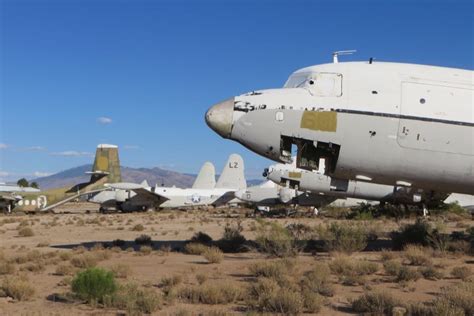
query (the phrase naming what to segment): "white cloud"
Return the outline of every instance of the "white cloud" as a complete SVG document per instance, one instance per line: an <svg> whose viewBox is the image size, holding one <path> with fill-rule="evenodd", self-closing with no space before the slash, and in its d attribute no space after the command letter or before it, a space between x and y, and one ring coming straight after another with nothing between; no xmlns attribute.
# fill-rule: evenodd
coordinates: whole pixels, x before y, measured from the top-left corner
<svg viewBox="0 0 474 316"><path fill-rule="evenodd" d="M97 117L97 122L104 125L110 124L112 123L112 119L108 117L99 117L98 119Z"/></svg>
<svg viewBox="0 0 474 316"><path fill-rule="evenodd" d="M45 172L35 171L33 174L34 177L45 177L51 175L52 173Z"/></svg>
<svg viewBox="0 0 474 316"><path fill-rule="evenodd" d="M0 150L5 149L9 147L7 144L1 143L0 144Z"/></svg>
<svg viewBox="0 0 474 316"><path fill-rule="evenodd" d="M32 147L27 147L23 149L26 151L42 151L46 150L46 148L42 146L30 146Z"/></svg>
<svg viewBox="0 0 474 316"><path fill-rule="evenodd" d="M62 152L57 152L51 153L51 155L56 156L73 157L88 156L92 156L93 154L89 152L71 151L64 151Z"/></svg>

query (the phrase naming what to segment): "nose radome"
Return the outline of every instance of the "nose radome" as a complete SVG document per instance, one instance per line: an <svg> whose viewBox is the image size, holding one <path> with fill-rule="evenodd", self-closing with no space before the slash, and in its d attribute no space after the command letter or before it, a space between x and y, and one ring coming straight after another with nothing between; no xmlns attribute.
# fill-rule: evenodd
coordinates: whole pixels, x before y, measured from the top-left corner
<svg viewBox="0 0 474 316"><path fill-rule="evenodd" d="M214 105L206 112L205 119L208 126L212 129L218 134L224 138L229 138L231 134L233 122L234 98L229 99Z"/></svg>

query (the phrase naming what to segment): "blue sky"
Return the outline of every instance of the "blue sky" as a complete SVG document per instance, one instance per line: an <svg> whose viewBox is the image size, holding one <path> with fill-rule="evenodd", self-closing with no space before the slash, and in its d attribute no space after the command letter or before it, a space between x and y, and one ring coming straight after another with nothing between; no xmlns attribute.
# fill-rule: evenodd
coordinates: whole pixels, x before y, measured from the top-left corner
<svg viewBox="0 0 474 316"><path fill-rule="evenodd" d="M366 60L370 57L386 61L418 63L473 69L474 5L472 1L190 1L86 1L0 0L0 180L15 180L22 176L31 177L55 172L91 162L91 155L99 143L119 144L122 165L136 167L159 167L186 172L196 173L203 161L212 160L220 171L229 153L238 152L245 158L248 177L255 179L269 162L235 143L221 138L207 127L204 121L204 113L211 105L229 97L256 89L280 87L294 70L311 65L330 62L332 50L357 49L357 54L343 60Z"/></svg>

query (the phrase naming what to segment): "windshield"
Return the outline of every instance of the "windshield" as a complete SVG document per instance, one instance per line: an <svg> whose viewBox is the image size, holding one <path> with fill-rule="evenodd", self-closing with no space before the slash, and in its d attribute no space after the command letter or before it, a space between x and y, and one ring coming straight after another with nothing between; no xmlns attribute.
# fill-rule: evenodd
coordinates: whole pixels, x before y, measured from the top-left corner
<svg viewBox="0 0 474 316"><path fill-rule="evenodd" d="M293 88L302 87L305 83L311 76L311 74L309 73L295 73L290 76L284 86L284 88Z"/></svg>

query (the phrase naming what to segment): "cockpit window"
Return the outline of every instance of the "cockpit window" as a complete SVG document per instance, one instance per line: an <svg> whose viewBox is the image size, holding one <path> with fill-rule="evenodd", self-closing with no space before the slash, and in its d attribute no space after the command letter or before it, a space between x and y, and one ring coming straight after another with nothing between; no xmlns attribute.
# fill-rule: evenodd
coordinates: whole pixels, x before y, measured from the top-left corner
<svg viewBox="0 0 474 316"><path fill-rule="evenodd" d="M299 73L301 74L294 74L290 76L284 86L284 88L296 88L304 86L308 80L311 76L310 74L303 74Z"/></svg>
<svg viewBox="0 0 474 316"><path fill-rule="evenodd" d="M311 94L315 96L330 97L338 97L342 95L342 74L337 73L313 72L311 73L296 73L290 76L286 83L285 82L284 88L304 88L308 90Z"/></svg>

